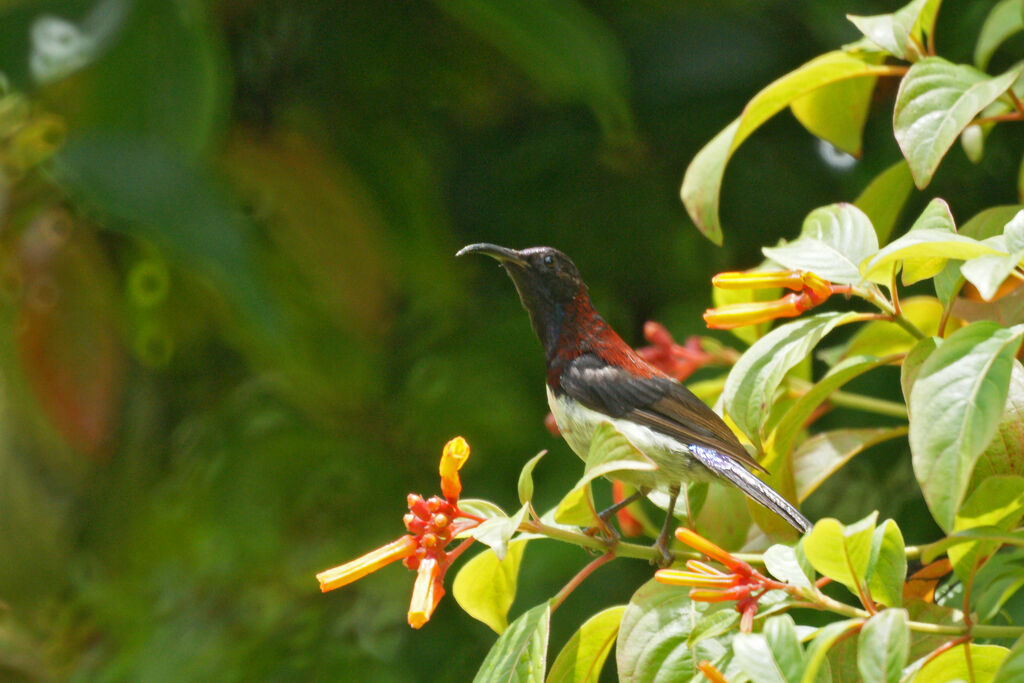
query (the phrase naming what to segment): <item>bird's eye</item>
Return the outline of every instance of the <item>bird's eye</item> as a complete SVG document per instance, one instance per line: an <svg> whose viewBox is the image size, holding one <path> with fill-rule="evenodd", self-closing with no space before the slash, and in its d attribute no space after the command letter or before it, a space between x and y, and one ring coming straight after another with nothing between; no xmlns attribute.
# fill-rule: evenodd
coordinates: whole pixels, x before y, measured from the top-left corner
<svg viewBox="0 0 1024 683"><path fill-rule="evenodd" d="M544 265L550 266L554 263L554 259L552 255L549 254L544 256L543 261Z"/></svg>

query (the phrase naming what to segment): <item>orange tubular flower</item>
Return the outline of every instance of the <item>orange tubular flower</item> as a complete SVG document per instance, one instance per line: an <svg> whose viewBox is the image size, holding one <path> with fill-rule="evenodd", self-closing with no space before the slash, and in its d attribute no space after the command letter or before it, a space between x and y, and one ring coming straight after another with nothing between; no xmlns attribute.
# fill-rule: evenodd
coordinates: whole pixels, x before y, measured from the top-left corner
<svg viewBox="0 0 1024 683"><path fill-rule="evenodd" d="M728 683L727 680L721 672L712 664L706 660L702 660L698 665L699 670L703 673L706 678L713 683Z"/></svg>
<svg viewBox="0 0 1024 683"><path fill-rule="evenodd" d="M745 562L689 529L677 528L676 537L682 542L728 568L731 573L725 573L705 563L695 560L688 560L686 564L688 571L673 569L660 569L655 574L655 579L664 584L689 586L693 588L689 594L690 600L702 602L717 602L736 601L736 609L741 615L740 627L743 632L750 633L760 597L770 589L787 589L787 585L762 575Z"/></svg>
<svg viewBox="0 0 1024 683"><path fill-rule="evenodd" d="M441 487L443 495L450 501L457 500L461 492L461 483L458 475L458 471L469 457L470 449L465 439L460 436L451 440L445 445L440 463L439 470L441 478Z"/></svg>
<svg viewBox="0 0 1024 683"><path fill-rule="evenodd" d="M415 537L406 535L392 542L343 565L319 573L315 576L320 583L321 592L326 592L346 585L393 562L413 555L416 551L418 546Z"/></svg>
<svg viewBox="0 0 1024 683"><path fill-rule="evenodd" d="M434 610L445 593L441 580L443 575L443 569L436 559L429 558L423 560L419 566L407 617L409 625L413 628L419 629L429 620Z"/></svg>
<svg viewBox="0 0 1024 683"><path fill-rule="evenodd" d="M707 310L703 316L708 327L714 329L727 329L765 322L779 318L794 317L822 303L832 295L838 293L848 294L851 289L849 285L835 285L810 272L795 270L776 272L727 272L716 275L712 280L713 285L721 289L760 289L782 287L794 292L774 301L733 304Z"/></svg>
<svg viewBox="0 0 1024 683"><path fill-rule="evenodd" d="M405 567L418 572L408 614L408 623L414 628L420 628L428 621L444 594L443 577L448 568L461 553L472 544L473 539L467 539L450 552L445 549L459 533L479 525L482 520L459 509L458 504L461 487L458 471L470 454L469 446L461 436L446 443L440 463L441 487L445 497L433 496L427 499L417 494L410 493L407 498L408 513L404 515L403 522L410 533L357 559L335 568L316 574L322 591L326 592L348 584L401 558Z"/></svg>

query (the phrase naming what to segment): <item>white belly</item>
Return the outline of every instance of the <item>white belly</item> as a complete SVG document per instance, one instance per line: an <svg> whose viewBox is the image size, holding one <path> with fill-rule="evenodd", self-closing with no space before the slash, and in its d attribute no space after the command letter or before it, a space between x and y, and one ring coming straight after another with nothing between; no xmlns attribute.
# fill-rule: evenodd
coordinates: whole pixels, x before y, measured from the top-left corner
<svg viewBox="0 0 1024 683"><path fill-rule="evenodd" d="M574 452L581 458L586 460L594 430L603 422L609 423L658 466L657 471L623 471L617 478L637 487L666 490L673 485L693 481L703 481L713 477L712 473L693 457L685 446L670 437L628 420L613 418L588 408L564 395L556 398L548 387L547 394L549 406L561 433Z"/></svg>

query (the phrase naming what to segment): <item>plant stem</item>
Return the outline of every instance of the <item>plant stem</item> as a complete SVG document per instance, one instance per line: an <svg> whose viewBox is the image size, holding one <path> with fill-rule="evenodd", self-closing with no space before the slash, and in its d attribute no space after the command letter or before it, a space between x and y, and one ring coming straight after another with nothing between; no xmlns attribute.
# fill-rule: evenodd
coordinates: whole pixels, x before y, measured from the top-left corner
<svg viewBox="0 0 1024 683"><path fill-rule="evenodd" d="M609 551L591 562L576 574L559 592L552 600L551 609L553 611L559 607L564 601L586 578L600 567L615 557L615 551Z"/></svg>
<svg viewBox="0 0 1024 683"><path fill-rule="evenodd" d="M579 532L549 525L537 520L523 521L520 527L521 531L539 534L552 539L602 552L613 550L616 557L627 557L636 559L657 560L661 559L660 551L651 546L625 542L609 543L602 539ZM729 553L734 557L752 564L763 565L763 556L758 553ZM703 555L697 552L676 550L672 552L676 562L689 559L703 559Z"/></svg>
<svg viewBox="0 0 1024 683"><path fill-rule="evenodd" d="M907 409L904 403L886 400L838 390L829 394L828 401L834 405L897 418L907 419ZM812 383L790 377L789 382L801 395L814 387Z"/></svg>
<svg viewBox="0 0 1024 683"><path fill-rule="evenodd" d="M881 293L875 285L868 288L862 288L856 287L852 289L853 293L865 299L877 307L884 312L889 320L897 324L918 340L923 339L927 336L911 322L891 303ZM896 296L894 288L894 297Z"/></svg>
<svg viewBox="0 0 1024 683"><path fill-rule="evenodd" d="M835 391L830 395L828 400L834 405L897 418L907 419L907 409L905 404L847 392Z"/></svg>

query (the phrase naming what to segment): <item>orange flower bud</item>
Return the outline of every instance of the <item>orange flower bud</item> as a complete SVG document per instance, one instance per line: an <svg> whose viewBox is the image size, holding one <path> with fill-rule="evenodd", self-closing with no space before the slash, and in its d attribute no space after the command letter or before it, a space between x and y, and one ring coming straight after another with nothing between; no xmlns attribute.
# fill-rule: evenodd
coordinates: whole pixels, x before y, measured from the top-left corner
<svg viewBox="0 0 1024 683"><path fill-rule="evenodd" d="M449 441L444 447L439 469L441 480L441 489L445 497L450 500L457 500L461 492L461 483L458 475L458 471L469 457L470 449L465 439L460 436Z"/></svg>
<svg viewBox="0 0 1024 683"><path fill-rule="evenodd" d="M742 578L734 574L728 575L723 574L718 576L672 569L662 569L655 572L655 578L658 582L670 585L678 585L702 588L730 588L737 585Z"/></svg>
<svg viewBox="0 0 1024 683"><path fill-rule="evenodd" d="M419 566L407 617L410 626L417 629L421 628L430 618L437 605L445 592L440 581L441 569L437 561L433 558L425 558Z"/></svg>
<svg viewBox="0 0 1024 683"><path fill-rule="evenodd" d="M833 287L830 282L811 272L804 272L802 275L804 286L802 289L809 294L814 305L818 305L822 303L833 294Z"/></svg>
<svg viewBox="0 0 1024 683"><path fill-rule="evenodd" d="M676 538L685 544L727 567L734 572L743 576L750 576L754 573L752 567L747 563L734 557L726 551L695 532L685 527L678 527L675 533Z"/></svg>
<svg viewBox="0 0 1024 683"><path fill-rule="evenodd" d="M707 660L701 660L697 667L711 683L728 683L727 680L721 672L712 664Z"/></svg>
<svg viewBox="0 0 1024 683"><path fill-rule="evenodd" d="M810 306L801 306L798 295L791 294L774 301L732 304L706 310L703 315L705 322L710 329L728 329L761 323L784 317L797 317Z"/></svg>
<svg viewBox="0 0 1024 683"><path fill-rule="evenodd" d="M326 592L353 582L393 562L413 555L417 549L417 543L413 536L406 535L392 542L343 565L316 574L322 592Z"/></svg>
<svg viewBox="0 0 1024 683"><path fill-rule="evenodd" d="M724 590L700 590L696 589L689 592L689 597L692 601L703 602L722 602L739 600L748 596L752 587L748 585L742 585Z"/></svg>
<svg viewBox="0 0 1024 683"><path fill-rule="evenodd" d="M686 567L692 571L703 574L719 576L723 576L726 575L713 567L700 561L691 559L686 561Z"/></svg>
<svg viewBox="0 0 1024 683"><path fill-rule="evenodd" d="M778 287L783 287L791 290L798 291L804 288L804 278L806 274L801 271L762 272L756 271L749 272L727 272L716 274L712 279L713 286L722 289L764 289Z"/></svg>

